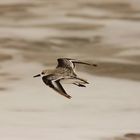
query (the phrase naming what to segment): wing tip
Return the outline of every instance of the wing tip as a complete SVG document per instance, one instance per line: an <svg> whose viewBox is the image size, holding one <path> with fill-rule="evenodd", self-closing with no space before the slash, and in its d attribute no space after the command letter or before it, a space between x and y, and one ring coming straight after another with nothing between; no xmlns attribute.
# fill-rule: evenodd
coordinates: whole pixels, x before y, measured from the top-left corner
<svg viewBox="0 0 140 140"><path fill-rule="evenodd" d="M69 96L66 97L69 99L73 98L69 95Z"/></svg>

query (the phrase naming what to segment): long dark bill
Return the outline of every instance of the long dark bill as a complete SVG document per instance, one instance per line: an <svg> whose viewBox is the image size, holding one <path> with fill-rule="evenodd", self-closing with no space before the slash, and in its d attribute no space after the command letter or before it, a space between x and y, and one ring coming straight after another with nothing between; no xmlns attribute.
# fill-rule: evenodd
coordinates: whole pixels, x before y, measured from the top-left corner
<svg viewBox="0 0 140 140"><path fill-rule="evenodd" d="M35 77L33 78L38 77L42 75L38 74L32 77Z"/></svg>

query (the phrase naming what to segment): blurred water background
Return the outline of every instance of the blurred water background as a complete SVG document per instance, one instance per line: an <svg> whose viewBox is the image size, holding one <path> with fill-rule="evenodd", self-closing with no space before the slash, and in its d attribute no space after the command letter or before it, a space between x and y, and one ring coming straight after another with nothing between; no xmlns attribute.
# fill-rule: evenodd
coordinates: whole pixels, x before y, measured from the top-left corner
<svg viewBox="0 0 140 140"><path fill-rule="evenodd" d="M96 140L100 139L127 140L140 139L139 135L134 134L140 132L140 101L140 36L140 0L69 0L9 0L1 0L0 3L0 89L0 140L58 140L62 139L81 140ZM38 73L44 68L50 68L55 67L57 58L64 57L75 58L89 62L99 64L98 68L92 69L89 67L77 67L81 75L89 80L91 84L85 89L78 88L70 85L64 85L67 90L74 98L70 101L60 96L44 85L40 79L33 79L32 76ZM131 135L124 135L128 133L135 133Z"/></svg>

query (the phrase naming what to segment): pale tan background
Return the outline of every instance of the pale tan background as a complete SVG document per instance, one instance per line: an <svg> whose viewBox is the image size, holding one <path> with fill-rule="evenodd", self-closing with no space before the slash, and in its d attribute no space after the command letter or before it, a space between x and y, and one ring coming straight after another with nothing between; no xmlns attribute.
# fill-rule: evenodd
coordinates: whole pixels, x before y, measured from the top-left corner
<svg viewBox="0 0 140 140"><path fill-rule="evenodd" d="M118 139L127 140L140 139L138 135L134 135L122 136L128 133L140 133L140 1L138 0L58 0L1 0L0 3L0 89L0 140L61 140L65 139L76 140L81 140ZM44 68L50 68L55 67L57 58L64 57L76 58L93 63L98 63L98 68L82 67L78 66L80 76L89 80L90 84L87 88L80 88L70 85L64 85L68 93L72 95L72 100L68 100L53 91L44 85L40 79L33 79L32 76L38 73Z"/></svg>

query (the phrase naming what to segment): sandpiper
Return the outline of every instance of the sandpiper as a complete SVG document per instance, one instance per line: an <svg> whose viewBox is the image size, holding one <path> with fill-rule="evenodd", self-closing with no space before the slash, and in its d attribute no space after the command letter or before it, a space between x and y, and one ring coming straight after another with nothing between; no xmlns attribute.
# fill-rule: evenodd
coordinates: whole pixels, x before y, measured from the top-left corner
<svg viewBox="0 0 140 140"><path fill-rule="evenodd" d="M39 73L33 77L37 77L41 76L44 83L48 86L53 89L60 94L68 98L69 100L71 97L71 96L67 94L65 90L62 86L60 82L64 82L69 81L71 83L80 87L86 87L85 84L90 84L87 81L81 78L79 78L75 72L75 64L83 64L93 66L98 66L95 64L91 64L77 60L68 58L60 58L56 60L58 61L58 63L57 67L55 69L51 70L43 70L40 75Z"/></svg>

